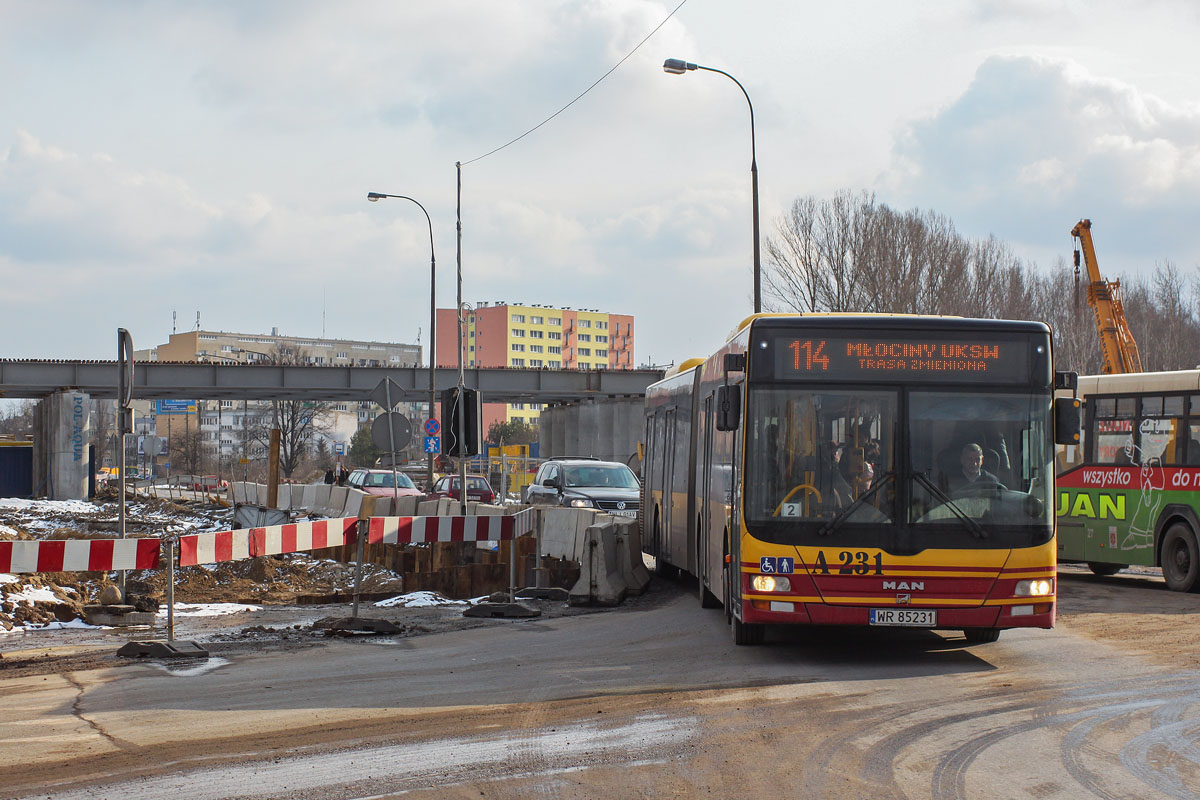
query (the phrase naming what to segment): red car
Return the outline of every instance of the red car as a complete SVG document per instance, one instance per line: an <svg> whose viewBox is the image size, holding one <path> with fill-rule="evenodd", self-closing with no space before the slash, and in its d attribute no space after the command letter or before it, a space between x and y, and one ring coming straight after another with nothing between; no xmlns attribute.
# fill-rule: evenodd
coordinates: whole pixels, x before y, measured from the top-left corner
<svg viewBox="0 0 1200 800"><path fill-rule="evenodd" d="M481 475L467 475L467 500L491 504L495 502L496 495L486 478ZM454 499L460 499L460 478L456 475L446 475L436 481L432 495Z"/></svg>

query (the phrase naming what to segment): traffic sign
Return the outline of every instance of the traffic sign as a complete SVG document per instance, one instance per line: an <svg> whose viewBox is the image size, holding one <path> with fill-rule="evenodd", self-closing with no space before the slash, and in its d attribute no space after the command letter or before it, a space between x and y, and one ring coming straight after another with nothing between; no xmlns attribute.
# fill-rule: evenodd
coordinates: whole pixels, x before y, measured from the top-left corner
<svg viewBox="0 0 1200 800"><path fill-rule="evenodd" d="M439 434L440 430L440 424L437 419L430 418L426 420L423 426L426 434L430 436L435 436Z"/></svg>
<svg viewBox="0 0 1200 800"><path fill-rule="evenodd" d="M196 409L195 401L188 400L168 399L156 400L156 415L165 415L194 413Z"/></svg>
<svg viewBox="0 0 1200 800"><path fill-rule="evenodd" d="M345 444L340 442L335 444L335 455L345 455Z"/></svg>
<svg viewBox="0 0 1200 800"><path fill-rule="evenodd" d="M379 405L386 411L390 411L395 404L400 401L405 392L395 381L390 378L384 378L370 394L370 398Z"/></svg>
<svg viewBox="0 0 1200 800"><path fill-rule="evenodd" d="M380 415L374 420L371 430L372 442L381 450L388 452L398 452L405 449L410 443L412 436L411 424L407 417L398 412L389 412ZM392 441L391 435L395 435ZM391 422L389 427L389 417Z"/></svg>
<svg viewBox="0 0 1200 800"><path fill-rule="evenodd" d="M424 452L436 454L440 452L441 448L440 441L440 436L426 436L425 441Z"/></svg>

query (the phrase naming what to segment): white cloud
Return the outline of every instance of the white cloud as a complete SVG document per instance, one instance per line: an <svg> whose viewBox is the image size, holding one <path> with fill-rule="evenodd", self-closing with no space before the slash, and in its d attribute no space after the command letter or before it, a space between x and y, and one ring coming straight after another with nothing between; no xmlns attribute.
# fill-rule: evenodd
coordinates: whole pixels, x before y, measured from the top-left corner
<svg viewBox="0 0 1200 800"><path fill-rule="evenodd" d="M1066 250L1070 242L1062 235L1080 216L1090 216L1113 252L1174 252L1183 261L1199 256L1191 222L1200 212L1200 106L1168 103L1124 82L1091 74L1079 64L1063 60L1024 56L990 58L981 65L967 90L933 116L911 123L897 141L895 163L883 181L890 196L947 214L966 229Z"/></svg>

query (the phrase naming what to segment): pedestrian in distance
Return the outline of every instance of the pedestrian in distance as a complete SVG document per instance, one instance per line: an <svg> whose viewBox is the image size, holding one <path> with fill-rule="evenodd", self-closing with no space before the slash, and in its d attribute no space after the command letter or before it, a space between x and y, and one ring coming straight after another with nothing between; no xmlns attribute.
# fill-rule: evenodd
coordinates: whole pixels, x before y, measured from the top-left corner
<svg viewBox="0 0 1200 800"><path fill-rule="evenodd" d="M331 485L335 483L335 478L333 470L331 468L326 470L324 476L323 480L326 485Z"/></svg>

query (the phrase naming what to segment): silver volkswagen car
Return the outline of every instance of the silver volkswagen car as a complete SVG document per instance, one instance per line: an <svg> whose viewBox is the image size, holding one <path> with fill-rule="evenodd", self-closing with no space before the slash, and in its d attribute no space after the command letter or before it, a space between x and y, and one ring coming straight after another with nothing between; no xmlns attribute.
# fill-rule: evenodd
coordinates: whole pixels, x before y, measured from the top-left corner
<svg viewBox="0 0 1200 800"><path fill-rule="evenodd" d="M640 484L632 470L623 463L583 459L551 459L541 465L532 484L527 487L525 497L527 503L598 509L613 515L636 517L639 509Z"/></svg>

